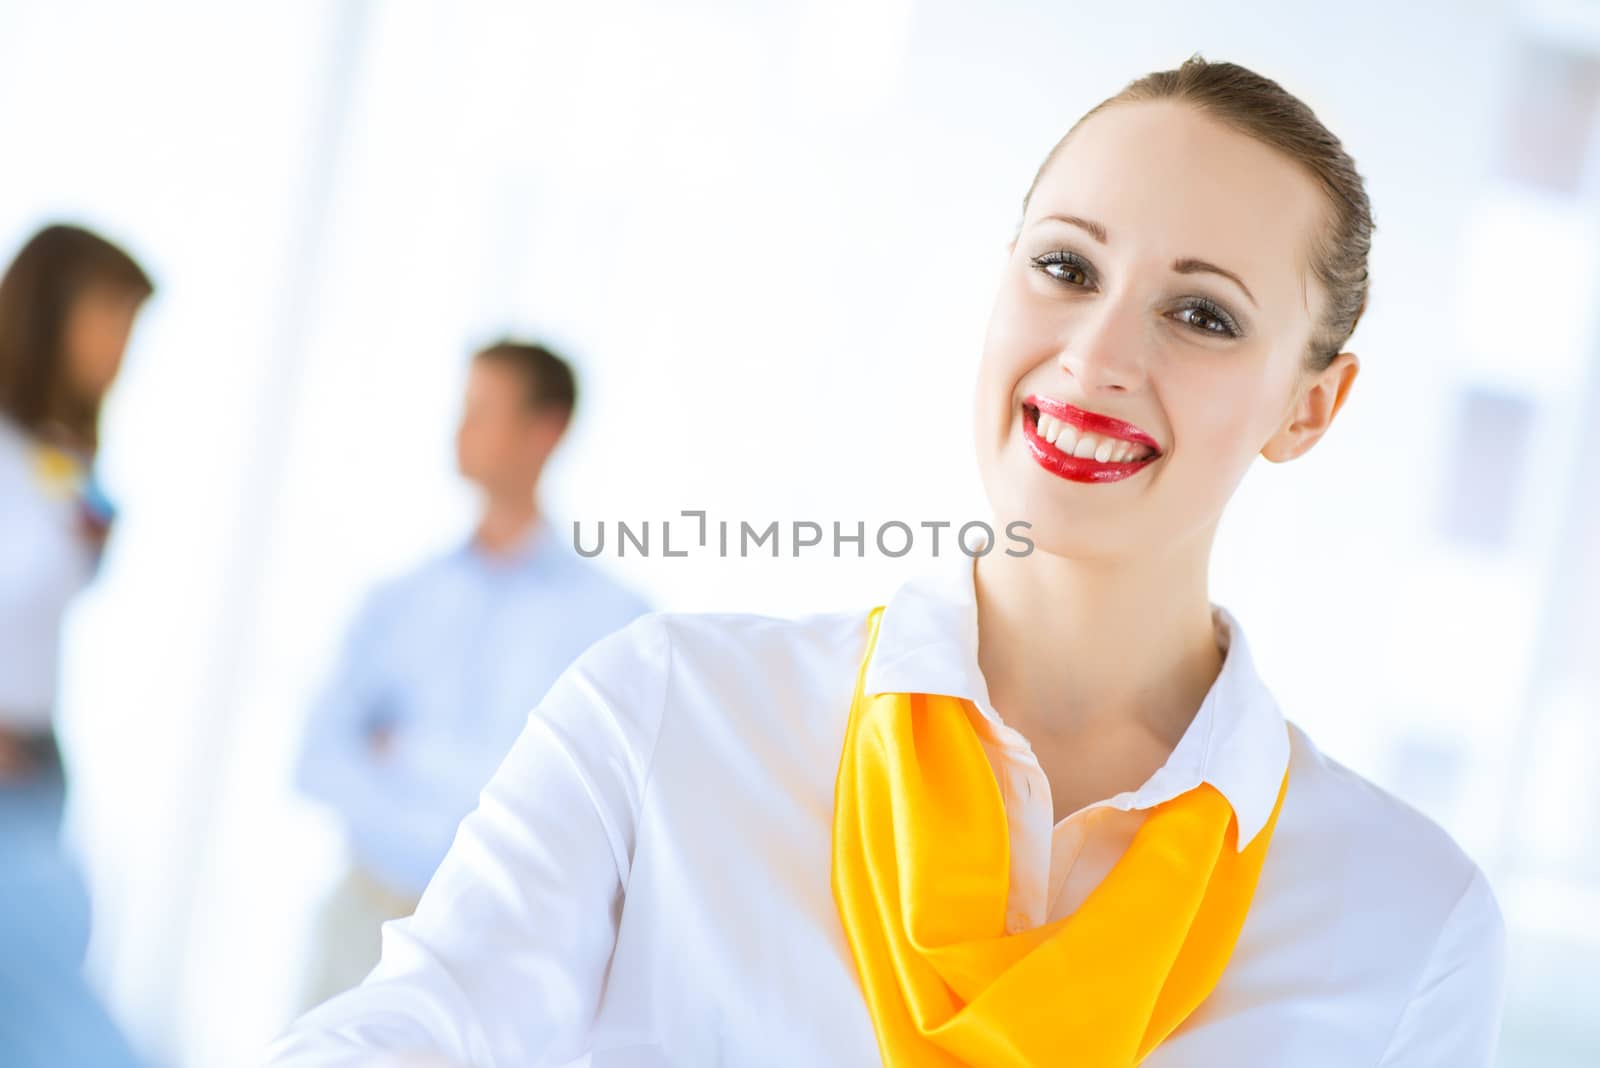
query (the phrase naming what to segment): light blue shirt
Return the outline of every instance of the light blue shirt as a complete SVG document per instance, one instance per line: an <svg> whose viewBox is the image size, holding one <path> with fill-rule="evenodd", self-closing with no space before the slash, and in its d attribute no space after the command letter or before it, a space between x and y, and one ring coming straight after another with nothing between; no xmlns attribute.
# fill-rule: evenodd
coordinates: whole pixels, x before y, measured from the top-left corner
<svg viewBox="0 0 1600 1068"><path fill-rule="evenodd" d="M334 675L310 718L296 780L302 790L338 810L356 863L396 893L418 897L447 851L459 823L476 805L478 796L518 736L528 716L563 669L595 641L649 610L649 604L582 558L542 519L516 554L492 557L471 542L373 590L358 612ZM389 731L390 743L381 755L371 744L375 732Z"/></svg>

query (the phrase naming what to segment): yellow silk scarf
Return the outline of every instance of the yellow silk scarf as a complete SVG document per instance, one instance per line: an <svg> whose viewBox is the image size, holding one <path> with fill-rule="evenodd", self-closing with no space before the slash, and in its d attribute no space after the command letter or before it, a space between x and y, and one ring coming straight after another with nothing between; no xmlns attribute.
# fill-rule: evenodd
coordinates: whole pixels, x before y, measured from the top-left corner
<svg viewBox="0 0 1600 1068"><path fill-rule="evenodd" d="M1229 802L1207 783L1154 808L1113 870L1073 914L1031 930L1007 935L1008 825L1000 791L971 717L979 713L964 700L943 695L887 693L863 697L882 608L869 616L867 650L860 667L836 784L832 852L832 891L852 950L884 1063L892 1068L933 1066L1123 1068L1139 1063L1206 998L1224 970L1250 905L1287 786L1287 773L1266 828L1241 852L1236 849L1237 827Z"/></svg>

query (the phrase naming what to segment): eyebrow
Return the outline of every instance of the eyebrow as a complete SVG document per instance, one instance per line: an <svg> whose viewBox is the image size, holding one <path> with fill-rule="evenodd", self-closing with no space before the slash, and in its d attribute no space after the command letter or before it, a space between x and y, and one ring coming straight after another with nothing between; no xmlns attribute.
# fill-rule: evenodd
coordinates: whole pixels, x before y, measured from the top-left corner
<svg viewBox="0 0 1600 1068"><path fill-rule="evenodd" d="M1246 284L1237 274L1208 261L1192 257L1183 257L1174 262L1171 269L1180 274L1212 273L1232 281L1241 290L1254 306L1258 306L1256 300ZM1053 214L1042 217L1040 221L1056 221L1082 229L1102 245L1108 243L1108 233L1103 224L1077 216L1061 214Z"/></svg>
<svg viewBox="0 0 1600 1068"><path fill-rule="evenodd" d="M1099 223L1072 215L1052 214L1043 217L1040 221L1054 220L1086 230L1100 244L1104 244L1108 241L1106 228Z"/></svg>

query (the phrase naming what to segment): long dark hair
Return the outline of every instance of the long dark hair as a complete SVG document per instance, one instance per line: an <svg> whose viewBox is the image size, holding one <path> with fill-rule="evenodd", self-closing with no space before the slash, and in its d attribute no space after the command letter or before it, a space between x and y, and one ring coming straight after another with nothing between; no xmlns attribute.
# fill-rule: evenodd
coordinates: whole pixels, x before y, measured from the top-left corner
<svg viewBox="0 0 1600 1068"><path fill-rule="evenodd" d="M56 426L70 434L75 442L92 449L96 441L101 397L76 396L67 373L65 334L69 313L85 290L94 287L114 287L141 301L153 294L154 284L134 259L116 245L83 228L57 224L42 229L25 244L0 280L0 413L31 434Z"/></svg>

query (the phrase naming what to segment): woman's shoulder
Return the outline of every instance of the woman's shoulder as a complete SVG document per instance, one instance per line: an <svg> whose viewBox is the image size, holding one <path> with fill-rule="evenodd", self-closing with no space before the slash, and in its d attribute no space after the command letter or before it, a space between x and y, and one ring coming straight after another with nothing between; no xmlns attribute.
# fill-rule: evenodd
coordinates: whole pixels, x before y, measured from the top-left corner
<svg viewBox="0 0 1600 1068"><path fill-rule="evenodd" d="M864 644L867 607L784 616L745 612L655 610L642 614L589 646L573 666L589 674L652 680L664 705L684 700L704 707L729 702L743 704L776 694L797 698L812 692L849 691Z"/></svg>
<svg viewBox="0 0 1600 1068"><path fill-rule="evenodd" d="M1498 906L1482 868L1443 826L1421 810L1321 751L1304 730L1291 723L1290 789L1272 850L1294 860L1289 870L1319 872L1323 889L1336 896L1345 910L1370 910L1400 927L1424 935L1451 925L1475 927L1494 938L1503 926Z"/></svg>
<svg viewBox="0 0 1600 1068"><path fill-rule="evenodd" d="M577 739L602 737L608 747L630 751L642 766L651 764L665 724L674 737L697 740L688 750L705 755L705 746L730 745L741 751L785 754L784 760L833 735L831 720L844 716L864 640L867 608L785 617L748 613L656 610L643 614L590 644L562 673L532 714L535 723ZM701 772L711 775L715 760ZM776 738L784 745L768 746Z"/></svg>
<svg viewBox="0 0 1600 1068"><path fill-rule="evenodd" d="M789 661L819 655L835 655L845 647L859 652L865 637L865 623L869 608L859 607L786 616L747 612L689 611L655 610L629 625L647 633L654 628L667 637L676 657L696 665L731 660Z"/></svg>
<svg viewBox="0 0 1600 1068"><path fill-rule="evenodd" d="M1353 838L1404 850L1420 862L1466 877L1473 862L1450 835L1439 823L1405 800L1322 751L1303 727L1290 723L1291 755L1290 777L1291 791L1300 794L1299 802L1312 808L1323 827Z"/></svg>
<svg viewBox="0 0 1600 1068"><path fill-rule="evenodd" d="M0 563L9 562L16 571L36 570L39 553L54 551L44 547L68 544L62 533L73 533L77 518L75 481L79 470L61 453L43 450L38 442L0 412L0 519L8 549L12 549Z"/></svg>
<svg viewBox="0 0 1600 1068"><path fill-rule="evenodd" d="M1303 730L1291 725L1290 786L1261 876L1260 889L1274 905L1256 917L1259 945L1291 948L1316 967L1318 986L1332 997L1379 1004L1386 1041L1383 1063L1411 1063L1417 1049L1439 1053L1444 1036L1451 1035L1463 1049L1490 1047L1504 992L1508 940L1503 915L1483 870L1439 823L1408 803L1320 751ZM1436 1056L1428 1054L1416 1063L1434 1063Z"/></svg>
<svg viewBox="0 0 1600 1068"><path fill-rule="evenodd" d="M0 412L0 485L23 487L31 481L29 473L35 446L33 440L8 417Z"/></svg>
<svg viewBox="0 0 1600 1068"><path fill-rule="evenodd" d="M835 660L842 651L858 657L864 647L866 621L870 608L861 607L785 616L746 612L698 611L656 609L642 613L590 645L580 659L620 664L641 658L654 659L668 652L675 663L702 668L753 661L772 664L800 662L821 656Z"/></svg>

